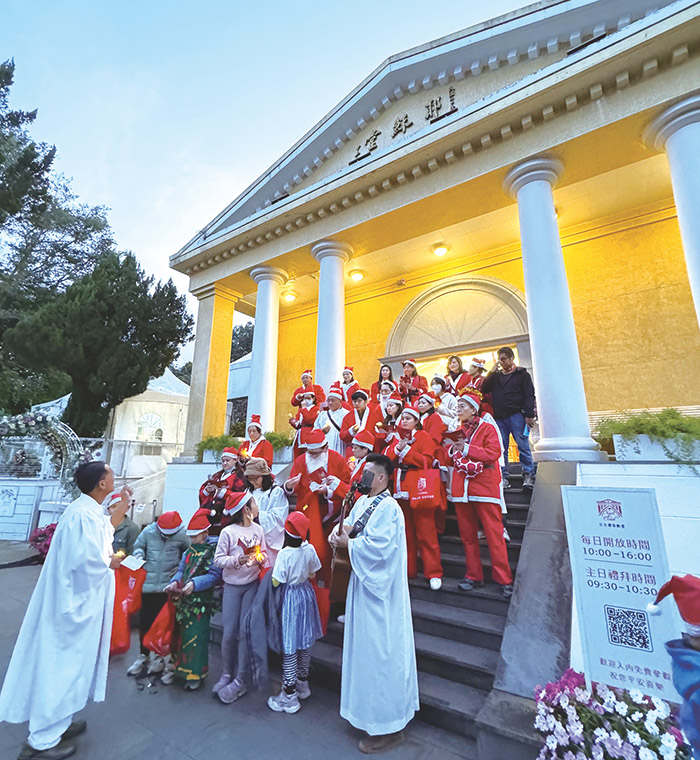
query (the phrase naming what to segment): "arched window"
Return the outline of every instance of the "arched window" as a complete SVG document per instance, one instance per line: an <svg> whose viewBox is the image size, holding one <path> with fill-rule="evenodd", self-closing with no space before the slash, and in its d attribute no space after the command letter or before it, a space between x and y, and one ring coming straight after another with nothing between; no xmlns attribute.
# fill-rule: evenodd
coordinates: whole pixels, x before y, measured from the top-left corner
<svg viewBox="0 0 700 760"><path fill-rule="evenodd" d="M162 441L163 437L163 421L156 413L146 413L138 420L136 438L140 441Z"/></svg>

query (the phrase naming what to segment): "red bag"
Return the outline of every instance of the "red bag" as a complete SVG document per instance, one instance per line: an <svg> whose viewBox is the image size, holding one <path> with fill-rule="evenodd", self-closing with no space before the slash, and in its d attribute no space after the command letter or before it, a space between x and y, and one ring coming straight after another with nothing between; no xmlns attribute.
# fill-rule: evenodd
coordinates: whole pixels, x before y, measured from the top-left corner
<svg viewBox="0 0 700 760"><path fill-rule="evenodd" d="M436 469L424 469L418 470L410 469L405 474L403 480L403 486L409 494L409 501L412 509L433 509L441 507L441 486L440 471Z"/></svg>
<svg viewBox="0 0 700 760"><path fill-rule="evenodd" d="M115 594L112 631L110 645L110 655L122 654L128 651L130 647L130 616L140 609L142 588L146 575L145 569L141 568L135 572L120 565L115 572Z"/></svg>
<svg viewBox="0 0 700 760"><path fill-rule="evenodd" d="M143 640L143 646L152 651L159 656L164 657L170 654L174 636L175 622L175 606L173 600L169 598L163 606Z"/></svg>

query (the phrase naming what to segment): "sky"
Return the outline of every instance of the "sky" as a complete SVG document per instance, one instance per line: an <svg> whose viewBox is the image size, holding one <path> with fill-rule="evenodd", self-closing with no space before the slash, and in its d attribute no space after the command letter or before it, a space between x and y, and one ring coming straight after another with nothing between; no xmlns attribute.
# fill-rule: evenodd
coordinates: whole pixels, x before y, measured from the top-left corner
<svg viewBox="0 0 700 760"><path fill-rule="evenodd" d="M31 136L57 146L55 168L73 179L73 187L81 202L109 207L109 218L120 250L133 250L147 272L162 280L172 277L181 292L187 292L188 278L169 269L168 258L248 186L388 56L527 5L519 0L442 0L438 3L392 0L355 0L351 4L314 0L251 2L236 0L152 0L104 2L89 0L0 0L0 60L14 58L16 66L11 107L39 111ZM191 345L183 351L182 360L191 359ZM190 309L196 313L196 300L189 296Z"/></svg>

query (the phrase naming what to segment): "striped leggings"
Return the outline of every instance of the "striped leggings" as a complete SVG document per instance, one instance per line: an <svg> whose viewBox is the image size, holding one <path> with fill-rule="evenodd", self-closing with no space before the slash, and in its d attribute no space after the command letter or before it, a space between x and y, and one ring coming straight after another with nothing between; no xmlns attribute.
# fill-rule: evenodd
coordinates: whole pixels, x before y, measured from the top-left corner
<svg viewBox="0 0 700 760"><path fill-rule="evenodd" d="M282 666L283 676L283 687L286 694L293 694L296 690L296 685L297 681L307 681L309 672L310 662L310 648L299 650L290 654L284 653Z"/></svg>

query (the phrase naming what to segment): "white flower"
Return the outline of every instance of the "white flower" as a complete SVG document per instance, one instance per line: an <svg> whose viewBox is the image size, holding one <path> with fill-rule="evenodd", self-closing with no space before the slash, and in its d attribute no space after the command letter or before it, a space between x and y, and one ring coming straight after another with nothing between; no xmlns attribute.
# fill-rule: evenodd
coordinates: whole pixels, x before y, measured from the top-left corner
<svg viewBox="0 0 700 760"><path fill-rule="evenodd" d="M658 755L650 749L644 747L639 750L639 760L658 760Z"/></svg>
<svg viewBox="0 0 700 760"><path fill-rule="evenodd" d="M628 707L626 703L622 701L617 701L615 705L615 710L618 714L622 716L626 716L628 712Z"/></svg>
<svg viewBox="0 0 700 760"><path fill-rule="evenodd" d="M670 709L667 703L663 700L657 697L653 696L651 699L654 706L659 715L662 719L666 719L670 714Z"/></svg>
<svg viewBox="0 0 700 760"><path fill-rule="evenodd" d="M635 746L640 746L642 741L640 735L636 731L632 730L627 730L627 738L630 743Z"/></svg>
<svg viewBox="0 0 700 760"><path fill-rule="evenodd" d="M665 733L661 738L661 744L668 746L675 749L677 746L677 740L673 735L669 733Z"/></svg>
<svg viewBox="0 0 700 760"><path fill-rule="evenodd" d="M547 732L547 722L543 715L537 715L534 722L535 728L542 732Z"/></svg>
<svg viewBox="0 0 700 760"><path fill-rule="evenodd" d="M569 733L560 725L556 727L553 734L558 743L562 746L566 746L569 742Z"/></svg>
<svg viewBox="0 0 700 760"><path fill-rule="evenodd" d="M577 687L574 691L575 698L579 701L586 703L590 700L591 696L590 692L584 689Z"/></svg>
<svg viewBox="0 0 700 760"><path fill-rule="evenodd" d="M629 695L633 702L637 704L642 704L644 701L644 696L640 690L636 689L629 690Z"/></svg>
<svg viewBox="0 0 700 760"><path fill-rule="evenodd" d="M653 736L658 736L660 732L658 727L655 721L651 719L651 713L647 715L647 718L644 723L644 726L647 732Z"/></svg>
<svg viewBox="0 0 700 760"><path fill-rule="evenodd" d="M546 743L547 747L553 751L557 749L558 745L558 743L556 739L553 735L550 734L546 739Z"/></svg>
<svg viewBox="0 0 700 760"><path fill-rule="evenodd" d="M546 715L547 728L549 731L553 731L555 726L556 722L554 718L551 714Z"/></svg>
<svg viewBox="0 0 700 760"><path fill-rule="evenodd" d="M604 741L608 736L608 732L604 728L600 727L594 730L594 735L597 741Z"/></svg>
<svg viewBox="0 0 700 760"><path fill-rule="evenodd" d="M675 760L676 756L676 749L666 745L660 745L659 752L664 759L665 760Z"/></svg>
<svg viewBox="0 0 700 760"><path fill-rule="evenodd" d="M635 711L630 717L631 720L637 722L642 720L643 716L643 714L639 711Z"/></svg>

